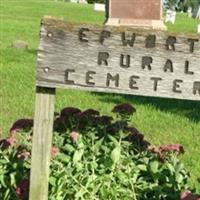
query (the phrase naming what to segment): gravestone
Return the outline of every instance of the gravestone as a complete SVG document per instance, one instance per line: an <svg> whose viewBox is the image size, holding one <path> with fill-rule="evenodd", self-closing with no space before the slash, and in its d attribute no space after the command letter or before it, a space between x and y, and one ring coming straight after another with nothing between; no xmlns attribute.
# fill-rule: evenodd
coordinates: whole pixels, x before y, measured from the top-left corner
<svg viewBox="0 0 200 200"><path fill-rule="evenodd" d="M200 33L200 24L198 24L197 27L197 33Z"/></svg>
<svg viewBox="0 0 200 200"><path fill-rule="evenodd" d="M167 10L166 15L165 23L166 22L171 22L173 25L175 23L176 17L176 11L171 10Z"/></svg>
<svg viewBox="0 0 200 200"><path fill-rule="evenodd" d="M78 0L70 0L71 3L78 3L80 1Z"/></svg>
<svg viewBox="0 0 200 200"><path fill-rule="evenodd" d="M162 11L161 0L112 0L108 0L107 5L108 3L107 12L109 13L107 23L105 24L109 25L113 25L118 26L123 25L135 27L145 28L149 28L162 30L166 30L166 26L164 24L161 19L162 17Z"/></svg>
<svg viewBox="0 0 200 200"><path fill-rule="evenodd" d="M70 0L71 3L78 3L83 4L87 4L87 0Z"/></svg>
<svg viewBox="0 0 200 200"><path fill-rule="evenodd" d="M82 4L87 4L87 0L79 0L79 3Z"/></svg>
<svg viewBox="0 0 200 200"><path fill-rule="evenodd" d="M13 41L11 45L13 48L18 49L28 49L28 45L25 41L19 40L15 40L17 41Z"/></svg>
<svg viewBox="0 0 200 200"><path fill-rule="evenodd" d="M187 15L190 19L192 16L192 7L189 7L187 11Z"/></svg>
<svg viewBox="0 0 200 200"><path fill-rule="evenodd" d="M193 18L200 19L200 0L197 0L193 14Z"/></svg>
<svg viewBox="0 0 200 200"><path fill-rule="evenodd" d="M200 19L200 7L199 5L198 11L196 17L196 19Z"/></svg>
<svg viewBox="0 0 200 200"><path fill-rule="evenodd" d="M97 11L101 11L105 12L105 4L97 3L95 3L94 6L94 10Z"/></svg>

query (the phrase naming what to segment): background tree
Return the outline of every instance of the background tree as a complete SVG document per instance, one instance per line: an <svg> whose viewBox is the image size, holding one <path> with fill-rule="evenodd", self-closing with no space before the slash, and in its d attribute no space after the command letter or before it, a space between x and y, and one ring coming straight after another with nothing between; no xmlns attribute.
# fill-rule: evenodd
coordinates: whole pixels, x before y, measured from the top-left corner
<svg viewBox="0 0 200 200"><path fill-rule="evenodd" d="M164 0L164 8L167 9L171 9L179 11L183 11L186 12L189 7L192 7L194 10L195 5L197 1L198 0Z"/></svg>
<svg viewBox="0 0 200 200"><path fill-rule="evenodd" d="M105 0L87 0L88 3L105 3L107 1Z"/></svg>

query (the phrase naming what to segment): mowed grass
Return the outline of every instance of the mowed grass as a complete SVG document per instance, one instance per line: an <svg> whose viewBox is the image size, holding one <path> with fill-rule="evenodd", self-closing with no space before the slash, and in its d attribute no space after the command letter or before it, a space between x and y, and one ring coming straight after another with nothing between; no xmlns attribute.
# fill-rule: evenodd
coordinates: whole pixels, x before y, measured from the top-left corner
<svg viewBox="0 0 200 200"><path fill-rule="evenodd" d="M168 31L171 32L183 32L188 33L186 32L193 33L197 33L197 27L199 23L200 25L200 21L196 19L190 18L188 18L186 13L177 13L176 18L175 24L169 23L167 23Z"/></svg>
<svg viewBox="0 0 200 200"><path fill-rule="evenodd" d="M4 0L0 0L0 95L0 137L4 137L8 135L9 129L13 122L20 118L33 118L34 112L35 84L35 77L36 55L38 45L40 21L44 15L55 16L70 21L76 21L86 23L102 24L104 20L104 14L100 12L94 12L92 5L79 5L61 2L29 0L20 1ZM148 140L154 144L158 145L172 143L181 143L185 149L185 154L181 157L187 168L192 173L191 185L195 185L200 193L200 183L197 181L200 176L200 103L198 102L140 97L123 95L103 94L69 90L57 90L56 99L56 112L62 108L68 106L75 106L83 109L92 108L98 109L102 114L109 114L114 105L123 102L128 102L136 107L137 112L132 118L131 123L143 132ZM169 31L176 32L196 32L197 20L187 18L184 14L178 14L176 24L172 25L168 24ZM29 46L29 50L16 50L11 48L11 42L19 39L27 42Z"/></svg>

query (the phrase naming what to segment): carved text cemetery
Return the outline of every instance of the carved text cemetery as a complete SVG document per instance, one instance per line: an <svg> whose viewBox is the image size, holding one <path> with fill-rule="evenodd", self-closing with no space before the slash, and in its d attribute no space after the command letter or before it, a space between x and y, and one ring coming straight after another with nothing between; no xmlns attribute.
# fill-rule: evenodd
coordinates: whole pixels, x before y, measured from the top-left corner
<svg viewBox="0 0 200 200"><path fill-rule="evenodd" d="M0 174L0 200L141 200L200 200L200 144L200 105L200 36L197 32L199 25L199 1L187 0L182 1L140 0L104 0L64 1L58 0L38 1L34 0L18 1L1 0L0 9L1 26L0 31Z"/></svg>
<svg viewBox="0 0 200 200"><path fill-rule="evenodd" d="M39 65L37 79L37 85L54 87L54 85L66 88L79 88L88 90L123 93L140 95L145 96L155 96L185 99L200 100L200 83L199 78L200 74L199 67L200 58L199 57L200 48L199 36L189 35L170 35L160 31L136 30L129 28L86 26L80 24L74 25L62 22L55 19L47 18L43 20L41 44L39 48L39 58L38 63ZM42 51L48 47L48 51Z"/></svg>
<svg viewBox="0 0 200 200"><path fill-rule="evenodd" d="M141 42L143 43L143 47L140 46L142 49L147 48L147 49L152 48L156 49L158 45L166 51L182 52L187 53L193 54L199 44L199 39L195 39L189 38L185 39L184 44L187 45L184 49L175 36L168 36L166 41L160 41L163 43L156 43L156 35L152 35L152 34L142 38L137 38L136 33L129 33L129 37L127 37L125 32L121 32L123 33L117 35L119 42L118 47L124 47L118 59L118 66L114 66L117 68L129 69L134 72L139 67L141 71L145 70L154 72L158 68L154 67L154 59L151 55L145 56L137 56L136 53L138 47ZM138 81L142 84L139 86L137 85L137 81L142 78L137 74L131 75L125 79L121 80L120 74L124 72L119 73L115 74L108 73L104 75L104 79L101 80L105 87L112 87L110 82L114 82L114 87L119 87L121 81L126 82L128 88L136 90L143 86L143 81L148 81L146 75L142 80ZM108 31L104 31L100 32L98 36L94 34L89 34L92 39L85 34L91 30L82 28L79 31L79 40L84 43L89 43L90 40L99 42L101 45L105 45L111 42L106 40L112 39L112 34ZM113 59L117 59L115 52L111 53L103 51L105 52L99 52L96 59L99 66L103 65L101 69L108 67L112 64ZM175 57L174 59L166 58L161 65L161 73L167 73L169 77L171 74L176 73L174 67L177 63ZM182 76L186 75L190 75L192 76L200 73L197 71L192 71L190 68L194 62L190 62L189 59L185 60L183 58L182 62L178 63L180 68L182 69ZM95 82L96 71L87 71L84 78L86 85L91 86L101 84ZM75 69L66 69L66 80L65 78L67 84L77 85L82 83L84 81L76 82L76 80L69 79L69 77L73 77L73 73L77 73ZM181 86L179 85L184 84L184 77L183 80L179 79L174 79L171 84L171 88L173 92L178 93L182 93ZM159 90L158 85L162 84L162 77L148 77L152 82L152 90L156 91ZM190 86L190 90L192 91L193 95L200 95L200 81L194 81ZM140 63L138 63L134 60L140 60ZM127 54L122 52L129 52Z"/></svg>

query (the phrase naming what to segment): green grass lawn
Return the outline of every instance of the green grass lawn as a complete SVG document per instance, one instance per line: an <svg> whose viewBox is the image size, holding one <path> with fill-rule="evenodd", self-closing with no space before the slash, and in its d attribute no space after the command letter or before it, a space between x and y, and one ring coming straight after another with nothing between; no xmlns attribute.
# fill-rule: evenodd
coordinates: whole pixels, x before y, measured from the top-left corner
<svg viewBox="0 0 200 200"><path fill-rule="evenodd" d="M103 13L93 11L92 5L79 5L61 2L30 0L19 1L9 0L0 0L0 95L0 137L4 137L8 134L9 128L14 121L20 118L33 118L34 112L35 84L35 77L36 55L38 45L40 20L45 15L50 15L70 21L77 21L87 23L103 24L104 18ZM101 94L68 90L57 90L56 101L56 112L62 108L68 106L76 106L85 109L90 107L98 109L104 114L108 114L115 104L124 102L128 102L136 107L137 112L133 117L131 123L145 133L145 137L155 144L180 143L185 147L185 153L182 157L187 169L191 171L192 179L191 184L196 186L200 193L200 184L197 180L200 176L200 106L199 102L140 97L123 95ZM177 14L177 24L173 25L168 24L168 30L172 32L196 32L196 27L199 21L187 18L184 14ZM11 48L11 41L20 39L26 41L29 46L29 50L16 50Z"/></svg>

